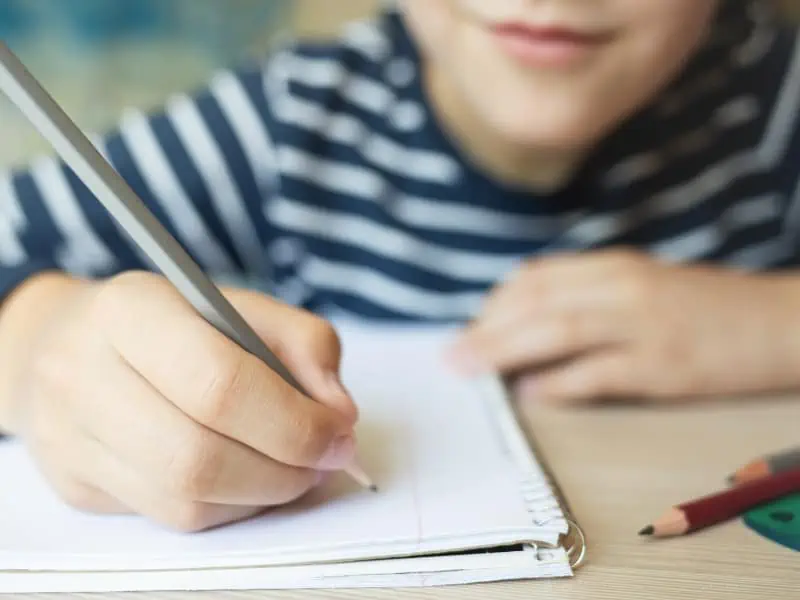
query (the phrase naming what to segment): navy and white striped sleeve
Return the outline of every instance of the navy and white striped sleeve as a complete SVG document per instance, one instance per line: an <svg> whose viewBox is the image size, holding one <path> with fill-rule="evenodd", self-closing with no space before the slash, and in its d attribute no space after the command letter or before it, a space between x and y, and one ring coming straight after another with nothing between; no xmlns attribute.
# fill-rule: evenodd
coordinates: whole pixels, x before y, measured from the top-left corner
<svg viewBox="0 0 800 600"><path fill-rule="evenodd" d="M131 110L123 114L117 126L104 136L93 136L93 142L162 223L201 266L210 274L246 274L262 269L264 232L261 202L272 175L271 150L263 65L220 72L210 79L207 86L194 93L176 96L152 113ZM136 269L152 269L151 265L113 221L99 202L66 165L54 156L44 156L23 167L0 171L0 300L29 276L49 269L80 276L98 278Z"/></svg>

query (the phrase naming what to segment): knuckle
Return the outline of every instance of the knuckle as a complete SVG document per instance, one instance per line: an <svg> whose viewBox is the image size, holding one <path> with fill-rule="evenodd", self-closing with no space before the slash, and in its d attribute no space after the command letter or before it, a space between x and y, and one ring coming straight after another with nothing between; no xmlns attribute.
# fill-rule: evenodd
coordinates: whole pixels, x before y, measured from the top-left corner
<svg viewBox="0 0 800 600"><path fill-rule="evenodd" d="M641 253L634 249L629 247L617 247L607 251L606 258L614 262L619 268L629 268L639 264L642 258Z"/></svg>
<svg viewBox="0 0 800 600"><path fill-rule="evenodd" d="M196 500L204 498L214 490L222 469L223 457L219 446L211 441L211 435L204 432L199 432L191 435L182 441L166 467L166 472L168 479L168 484L178 497L183 499Z"/></svg>
<svg viewBox="0 0 800 600"><path fill-rule="evenodd" d="M305 335L307 339L313 341L315 346L333 350L338 353L341 349L341 342L337 331L333 325L327 320L317 315L309 315L306 320L305 329Z"/></svg>
<svg viewBox="0 0 800 600"><path fill-rule="evenodd" d="M293 469L283 479L281 484L275 487L272 501L276 504L285 504L294 501L308 493L315 483L317 476L315 472L310 470Z"/></svg>
<svg viewBox="0 0 800 600"><path fill-rule="evenodd" d="M115 275L108 280L109 285L104 287L112 288L124 295L133 290L138 290L145 286L151 286L158 283L163 283L163 278L150 272L141 270L128 270Z"/></svg>
<svg viewBox="0 0 800 600"><path fill-rule="evenodd" d="M640 253L632 249L624 248L610 250L606 255L605 259L610 271L614 273L618 276L626 277L639 272L646 263L645 257Z"/></svg>
<svg viewBox="0 0 800 600"><path fill-rule="evenodd" d="M331 422L323 418L315 418L311 416L298 420L291 439L295 462L301 465L314 465L318 463L330 446L336 435L335 428Z"/></svg>
<svg viewBox="0 0 800 600"><path fill-rule="evenodd" d="M205 348L206 358L199 363L206 365L202 370L204 380L194 408L194 416L202 423L206 425L213 425L222 422L230 412L234 403L248 385L248 379L244 357L232 351L227 345L212 342Z"/></svg>
<svg viewBox="0 0 800 600"><path fill-rule="evenodd" d="M136 271L131 271L116 275L97 288L93 296L92 313L102 325L112 325L127 314L126 306L128 299L132 296L131 290L139 288L146 282L150 282L152 275Z"/></svg>
<svg viewBox="0 0 800 600"><path fill-rule="evenodd" d="M341 342L337 331L333 325L326 320L321 320L317 325L317 337L326 344L327 347L336 348L338 351L341 347Z"/></svg>
<svg viewBox="0 0 800 600"><path fill-rule="evenodd" d="M79 482L72 479L63 479L56 487L59 495L64 503L74 509L83 512L94 512L96 509L96 493L89 487Z"/></svg>

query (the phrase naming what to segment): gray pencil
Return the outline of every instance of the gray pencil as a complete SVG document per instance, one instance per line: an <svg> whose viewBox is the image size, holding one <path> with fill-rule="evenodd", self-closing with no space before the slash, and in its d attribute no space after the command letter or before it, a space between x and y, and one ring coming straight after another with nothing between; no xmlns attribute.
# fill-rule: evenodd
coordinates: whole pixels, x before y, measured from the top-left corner
<svg viewBox="0 0 800 600"><path fill-rule="evenodd" d="M790 470L796 469L800 469L800 447L770 454L749 463L740 468L728 478L730 483L739 484L748 483L767 476L774 475Z"/></svg>
<svg viewBox="0 0 800 600"><path fill-rule="evenodd" d="M302 386L226 299L221 292L153 215L126 182L96 149L92 143L7 46L0 40L0 88L98 199L108 212L161 272L208 322L247 351L259 358L294 388L307 395ZM354 465L346 471L360 484L374 491L376 487L360 467Z"/></svg>

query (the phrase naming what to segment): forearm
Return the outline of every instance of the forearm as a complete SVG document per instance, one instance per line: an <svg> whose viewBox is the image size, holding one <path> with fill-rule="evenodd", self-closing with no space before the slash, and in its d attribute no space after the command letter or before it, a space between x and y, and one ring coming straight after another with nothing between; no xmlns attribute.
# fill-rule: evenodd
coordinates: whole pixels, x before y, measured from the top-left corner
<svg viewBox="0 0 800 600"><path fill-rule="evenodd" d="M0 306L0 433L15 435L19 430L20 397L15 385L16 379L25 363L33 354L33 347L41 329L69 299L70 295L84 288L87 284L78 279L55 272L48 271L34 276L24 282L11 293Z"/></svg>

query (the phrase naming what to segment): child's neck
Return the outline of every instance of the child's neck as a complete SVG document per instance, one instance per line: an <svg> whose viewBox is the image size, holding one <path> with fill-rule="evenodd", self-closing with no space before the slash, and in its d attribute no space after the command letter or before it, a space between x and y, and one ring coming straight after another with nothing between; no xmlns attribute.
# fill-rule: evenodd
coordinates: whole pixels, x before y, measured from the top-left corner
<svg viewBox="0 0 800 600"><path fill-rule="evenodd" d="M486 127L482 127L481 122L458 95L456 90L432 70L427 70L425 83L429 100L442 127L459 147L469 161L488 176L507 186L540 193L550 192L565 185L577 169L583 157L581 153L574 151L562 151L518 145L508 141Z"/></svg>

